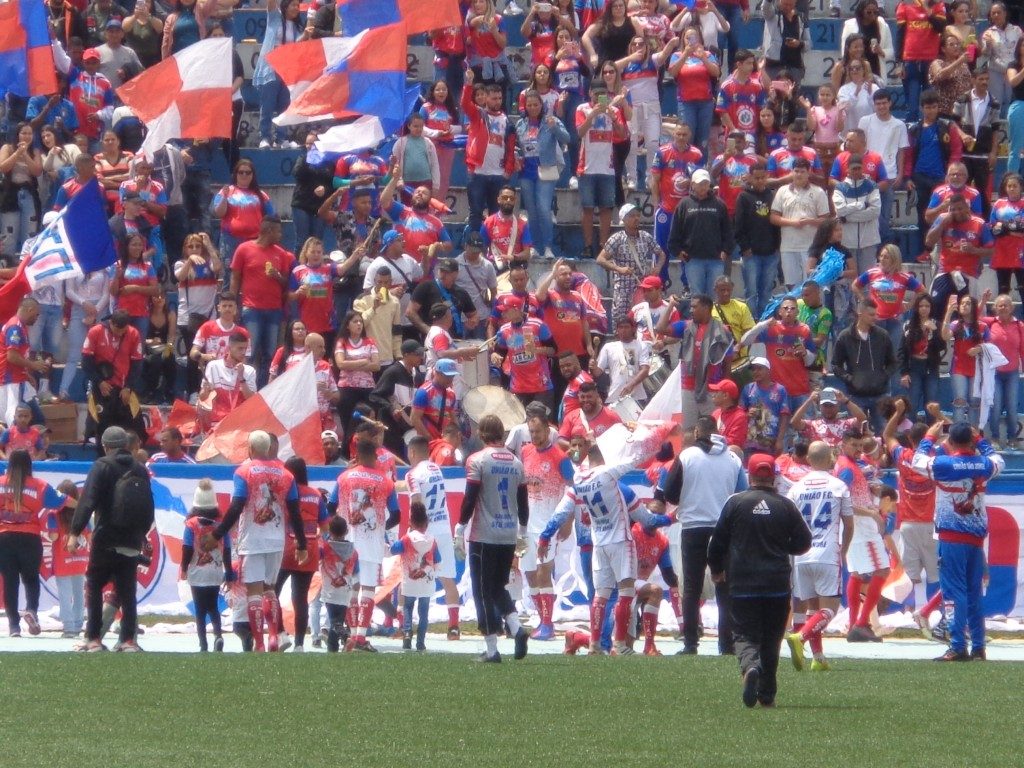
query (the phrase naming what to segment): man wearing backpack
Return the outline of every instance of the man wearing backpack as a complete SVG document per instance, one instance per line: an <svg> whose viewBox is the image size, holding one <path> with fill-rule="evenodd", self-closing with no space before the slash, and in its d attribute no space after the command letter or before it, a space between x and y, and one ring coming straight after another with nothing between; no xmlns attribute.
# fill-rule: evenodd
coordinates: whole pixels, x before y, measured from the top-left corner
<svg viewBox="0 0 1024 768"><path fill-rule="evenodd" d="M107 650L101 641L102 595L105 585L112 581L122 612L119 641L113 650L125 652L141 651L136 642L137 605L136 600L136 571L144 540L154 521L154 505L148 472L143 465L136 461L128 449L128 435L122 427L110 426L103 432L101 442L105 455L94 463L86 479L67 541L67 551L73 554L79 548L79 538L94 514L92 542L86 579L87 622L84 642L78 649L90 652Z"/></svg>

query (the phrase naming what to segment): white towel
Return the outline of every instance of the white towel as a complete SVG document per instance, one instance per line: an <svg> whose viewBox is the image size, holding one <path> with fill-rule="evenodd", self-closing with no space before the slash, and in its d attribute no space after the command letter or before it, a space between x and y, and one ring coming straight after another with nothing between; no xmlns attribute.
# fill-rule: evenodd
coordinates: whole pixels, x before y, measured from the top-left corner
<svg viewBox="0 0 1024 768"><path fill-rule="evenodd" d="M983 428L987 423L989 415L994 399L995 371L1000 367L1005 365L1009 362L997 346L991 343L985 343L981 345L982 352L976 358L976 370L972 386L972 398L977 398L980 402L980 412L979 429Z"/></svg>

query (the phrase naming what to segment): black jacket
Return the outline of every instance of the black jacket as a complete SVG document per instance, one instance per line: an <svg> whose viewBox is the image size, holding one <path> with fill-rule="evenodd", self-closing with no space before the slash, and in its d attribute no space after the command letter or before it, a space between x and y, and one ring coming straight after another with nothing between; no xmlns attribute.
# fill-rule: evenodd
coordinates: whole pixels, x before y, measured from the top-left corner
<svg viewBox="0 0 1024 768"><path fill-rule="evenodd" d="M812 541L811 533L795 503L774 491L754 488L730 496L724 507L708 546L708 564L713 575L725 571L730 594L734 598L780 595L789 595L791 579L791 557L808 551Z"/></svg>
<svg viewBox="0 0 1024 768"><path fill-rule="evenodd" d="M293 168L293 176L295 180L291 204L291 208L297 208L311 215L315 216L326 196L332 188L333 176L333 167L329 167L325 164L311 165L307 163L305 154L300 154ZM326 194L318 197L314 191L319 186L323 186Z"/></svg>
<svg viewBox="0 0 1024 768"><path fill-rule="evenodd" d="M669 258L676 256L681 252L686 252L688 259L718 259L723 251L730 255L734 248L734 240L731 222L725 204L712 193L701 201L691 195L684 198L675 209L672 221L668 243Z"/></svg>
<svg viewBox="0 0 1024 768"><path fill-rule="evenodd" d="M962 131L975 139L975 145L968 150L965 142L964 155L977 157L988 155L993 149L995 131L1001 125L1000 112L1001 107L1000 103L989 96L989 103L986 111L978 125L974 125L974 117L971 102L973 89L958 99L954 105L954 115Z"/></svg>
<svg viewBox="0 0 1024 768"><path fill-rule="evenodd" d="M92 547L94 551L116 547L140 549L144 532L109 526L115 483L134 466L137 472L148 477L145 467L136 461L127 449L119 449L116 454L103 456L93 464L88 474L71 523L71 532L79 536L93 517Z"/></svg>
<svg viewBox="0 0 1024 768"><path fill-rule="evenodd" d="M779 250L781 238L781 229L770 221L771 206L775 191L767 188L758 193L748 186L737 197L734 219L735 240L741 252L750 251L755 255L772 254Z"/></svg>
<svg viewBox="0 0 1024 768"><path fill-rule="evenodd" d="M941 361L945 354L947 346L946 342L942 340L940 332L937 328L928 340L926 348L927 368L928 375L938 376ZM909 321L903 324L903 334L898 354L899 370L901 375L909 375L913 343L909 337Z"/></svg>
<svg viewBox="0 0 1024 768"><path fill-rule="evenodd" d="M897 369L897 359L889 334L881 328L874 326L870 329L867 340L862 340L855 324L842 331L836 339L832 362L834 374L843 381L851 395L862 396L879 396L887 393L889 389L889 378Z"/></svg>

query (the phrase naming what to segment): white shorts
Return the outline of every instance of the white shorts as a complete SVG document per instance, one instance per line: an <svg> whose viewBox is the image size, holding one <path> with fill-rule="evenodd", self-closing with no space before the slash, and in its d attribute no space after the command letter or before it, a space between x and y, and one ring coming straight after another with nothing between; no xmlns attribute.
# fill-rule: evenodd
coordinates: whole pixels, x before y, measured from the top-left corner
<svg viewBox="0 0 1024 768"><path fill-rule="evenodd" d="M36 397L36 391L32 384L27 382L11 383L0 385L0 421L8 425L13 425L17 406L22 403L27 403Z"/></svg>
<svg viewBox="0 0 1024 768"><path fill-rule="evenodd" d="M904 569L907 575L912 581L917 582L921 580L921 571L925 572L925 581L931 583L939 581L937 546L933 523L917 522L904 522L899 530L903 546L902 560Z"/></svg>
<svg viewBox="0 0 1024 768"><path fill-rule="evenodd" d="M241 564L241 580L243 584L263 583L273 585L275 584L280 570L283 558L283 550L278 552L256 553L240 556Z"/></svg>
<svg viewBox="0 0 1024 768"><path fill-rule="evenodd" d="M455 579L456 575L456 559L454 549L453 540L450 534L447 536L441 536L434 534L435 538L435 542L439 552L440 557L440 561L435 567L435 576L438 578L446 578Z"/></svg>
<svg viewBox="0 0 1024 768"><path fill-rule="evenodd" d="M593 554L593 579L595 589L613 589L623 580L636 578L638 565L635 541L623 541L603 546L594 545Z"/></svg>
<svg viewBox="0 0 1024 768"><path fill-rule="evenodd" d="M816 597L835 597L841 594L841 565L822 562L800 562L795 564L793 575L793 593L795 598L802 601L809 600Z"/></svg>
<svg viewBox="0 0 1024 768"><path fill-rule="evenodd" d="M523 571L528 573L536 570L538 566L553 562L556 554L556 549L557 537L553 538L549 543L546 556L543 558L538 558L538 551L539 533L527 532L527 546L526 551L520 561L520 565Z"/></svg>
<svg viewBox="0 0 1024 768"><path fill-rule="evenodd" d="M850 572L862 575L870 574L889 567L889 556L884 543L880 536L852 542L847 554L847 567Z"/></svg>
<svg viewBox="0 0 1024 768"><path fill-rule="evenodd" d="M329 583L321 585L321 590L320 599L324 604L348 606L351 598L351 587L348 583L339 587L335 587Z"/></svg>
<svg viewBox="0 0 1024 768"><path fill-rule="evenodd" d="M377 562L360 559L358 566L359 585L362 587L375 588L380 585L381 564Z"/></svg>

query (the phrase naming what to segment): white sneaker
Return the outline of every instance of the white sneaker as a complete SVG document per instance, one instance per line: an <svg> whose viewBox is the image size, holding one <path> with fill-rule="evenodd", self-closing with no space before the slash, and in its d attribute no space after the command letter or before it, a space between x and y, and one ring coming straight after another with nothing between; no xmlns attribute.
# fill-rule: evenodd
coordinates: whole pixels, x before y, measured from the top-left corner
<svg viewBox="0 0 1024 768"><path fill-rule="evenodd" d="M292 648L292 653L304 653L304 646L302 645L297 645Z"/></svg>
<svg viewBox="0 0 1024 768"><path fill-rule="evenodd" d="M523 8L520 8L514 1L507 4L504 10L504 16L520 16L524 14Z"/></svg>
<svg viewBox="0 0 1024 768"><path fill-rule="evenodd" d="M572 176L569 180L568 185L570 190L577 190L579 186L579 182L577 176Z"/></svg>
<svg viewBox="0 0 1024 768"><path fill-rule="evenodd" d="M556 257L550 247L546 247L544 251L544 258L548 260L555 260Z"/></svg>
<svg viewBox="0 0 1024 768"><path fill-rule="evenodd" d="M258 146L259 149L271 148L271 144L269 140L264 139L262 140L261 140Z"/></svg>
<svg viewBox="0 0 1024 768"><path fill-rule="evenodd" d="M281 144L282 148L292 149L296 149L300 146L297 142L293 141L286 141Z"/></svg>

